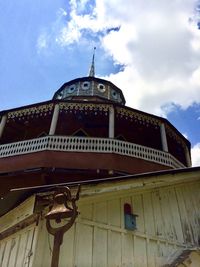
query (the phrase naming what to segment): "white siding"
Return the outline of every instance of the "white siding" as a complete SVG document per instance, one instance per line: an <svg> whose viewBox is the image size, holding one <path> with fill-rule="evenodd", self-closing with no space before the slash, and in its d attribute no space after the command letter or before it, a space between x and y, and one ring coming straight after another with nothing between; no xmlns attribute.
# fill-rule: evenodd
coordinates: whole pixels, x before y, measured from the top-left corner
<svg viewBox="0 0 200 267"><path fill-rule="evenodd" d="M3 267L30 267L32 266L34 250L35 246L36 234L36 229L34 225L32 225L5 239L0 241L0 266Z"/></svg>
<svg viewBox="0 0 200 267"><path fill-rule="evenodd" d="M78 203L80 213L73 227L64 235L63 244L61 245L59 267L159 267L165 264L168 259L173 256L175 252L180 251L189 246L195 246L200 236L200 212L199 208L200 204L200 188L199 183L176 185L153 189L136 191L132 190L125 191L118 191L110 194L106 193L99 196L88 196L80 199ZM33 225L24 229L0 242L0 267L45 267L50 266L53 246L53 237L47 232L45 219L42 218L37 227ZM133 213L137 214L137 230L133 231L126 230L124 227L124 216L123 212L124 203L128 203L132 205Z"/></svg>

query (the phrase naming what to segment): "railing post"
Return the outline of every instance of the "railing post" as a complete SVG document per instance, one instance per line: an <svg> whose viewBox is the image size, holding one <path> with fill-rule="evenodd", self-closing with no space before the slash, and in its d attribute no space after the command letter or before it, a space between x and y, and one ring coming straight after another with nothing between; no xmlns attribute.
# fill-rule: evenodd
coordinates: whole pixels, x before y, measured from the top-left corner
<svg viewBox="0 0 200 267"><path fill-rule="evenodd" d="M54 108L53 116L52 119L50 128L49 133L49 135L54 135L56 130L57 123L59 114L59 104L56 104Z"/></svg>
<svg viewBox="0 0 200 267"><path fill-rule="evenodd" d="M114 138L115 132L114 134L115 122L115 112L113 107L112 105L109 109L109 138Z"/></svg>
<svg viewBox="0 0 200 267"><path fill-rule="evenodd" d="M161 137L162 147L163 151L168 152L168 147L166 134L165 127L164 123L163 122L160 126Z"/></svg>
<svg viewBox="0 0 200 267"><path fill-rule="evenodd" d="M6 123L7 119L7 115L3 115L0 123L0 139L2 137L3 133Z"/></svg>

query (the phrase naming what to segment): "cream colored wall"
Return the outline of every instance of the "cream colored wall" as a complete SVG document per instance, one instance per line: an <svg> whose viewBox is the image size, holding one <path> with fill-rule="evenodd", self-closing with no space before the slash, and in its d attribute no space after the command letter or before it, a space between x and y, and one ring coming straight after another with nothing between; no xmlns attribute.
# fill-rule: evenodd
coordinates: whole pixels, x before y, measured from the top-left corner
<svg viewBox="0 0 200 267"><path fill-rule="evenodd" d="M33 254L35 250L35 242L37 238L36 236L37 234L37 228L35 224L24 229L19 231L11 236L10 236L5 239L0 241L0 266L3 267L34 267L33 262Z"/></svg>
<svg viewBox="0 0 200 267"><path fill-rule="evenodd" d="M65 234L60 254L60 263L59 267L105 267L155 267L162 266L170 260L176 258L177 252L192 246L197 246L200 238L200 183L199 179L197 181L175 185L144 190L145 186L138 180L95 185L82 187L81 197L78 202L80 214L74 226ZM33 224L0 241L0 267L45 267L50 266L53 246L53 237L47 233L45 220L43 216L38 225ZM1 218L0 219L0 232L6 231L11 227L29 218L33 214L34 196ZM123 207L124 203L131 203L134 213L138 214L136 231L129 231L124 228L124 224ZM156 177L158 183L163 179ZM149 182L151 186L153 180ZM138 189L139 184L142 188Z"/></svg>
<svg viewBox="0 0 200 267"><path fill-rule="evenodd" d="M174 253L187 247L196 245L200 236L200 183L195 181L194 185L190 183L146 191L135 192L130 190L126 191L120 191L109 194L101 194L96 197L82 197L79 201L79 208L80 214L74 226L65 234L60 256L60 267L117 267L155 267L164 265L170 257L174 257ZM47 232L45 224L45 220L41 220L39 226L39 236L33 266L38 267L45 267L50 265L53 242L52 238ZM124 203L131 203L134 213L138 214L137 227L137 231L128 231L124 228L123 207Z"/></svg>

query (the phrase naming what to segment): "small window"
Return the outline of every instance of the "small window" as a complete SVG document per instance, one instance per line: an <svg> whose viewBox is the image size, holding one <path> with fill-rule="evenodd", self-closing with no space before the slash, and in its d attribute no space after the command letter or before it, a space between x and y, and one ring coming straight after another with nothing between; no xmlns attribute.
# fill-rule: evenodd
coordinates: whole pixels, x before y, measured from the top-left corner
<svg viewBox="0 0 200 267"><path fill-rule="evenodd" d="M118 98L118 93L114 90L112 90L111 94L114 99L117 100Z"/></svg>
<svg viewBox="0 0 200 267"><path fill-rule="evenodd" d="M37 136L38 138L47 136L47 133L46 132L42 132Z"/></svg>
<svg viewBox="0 0 200 267"><path fill-rule="evenodd" d="M83 82L82 86L81 86L83 90L88 90L90 85L90 83L88 82Z"/></svg>
<svg viewBox="0 0 200 267"><path fill-rule="evenodd" d="M80 129L76 131L73 135L73 136L82 137L87 137L88 136L86 132L84 130Z"/></svg>
<svg viewBox="0 0 200 267"><path fill-rule="evenodd" d="M63 92L61 92L57 95L56 99L62 99L63 97Z"/></svg>
<svg viewBox="0 0 200 267"><path fill-rule="evenodd" d="M98 84L98 90L102 93L104 93L106 90L105 85L103 84Z"/></svg>
<svg viewBox="0 0 200 267"><path fill-rule="evenodd" d="M119 135L115 138L122 141L126 141L125 137L123 135Z"/></svg>
<svg viewBox="0 0 200 267"><path fill-rule="evenodd" d="M75 85L71 85L67 90L68 93L71 94L75 91L76 88Z"/></svg>

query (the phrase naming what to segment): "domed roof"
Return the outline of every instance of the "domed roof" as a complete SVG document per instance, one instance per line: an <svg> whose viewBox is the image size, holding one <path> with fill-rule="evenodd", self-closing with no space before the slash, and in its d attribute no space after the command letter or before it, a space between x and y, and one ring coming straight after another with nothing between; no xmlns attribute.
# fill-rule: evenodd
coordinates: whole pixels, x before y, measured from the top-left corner
<svg viewBox="0 0 200 267"><path fill-rule="evenodd" d="M125 99L123 94L121 90L112 83L106 80L98 78L95 77L95 61L94 63L95 53L96 47L94 47L94 53L93 51L92 61L89 72L88 77L84 77L72 80L62 85L60 89L57 90L53 97L53 100L65 100L80 99L84 101L91 100L100 101L104 100L115 102L119 104L125 105Z"/></svg>
<svg viewBox="0 0 200 267"><path fill-rule="evenodd" d="M118 103L124 105L125 105L125 99L121 89L120 89L112 83L106 80L90 76L86 77L84 77L75 79L63 84L60 89L58 89L55 93L53 97L53 100L60 99L65 100L69 100L79 98L86 100L89 99L96 97L96 100L106 100Z"/></svg>

